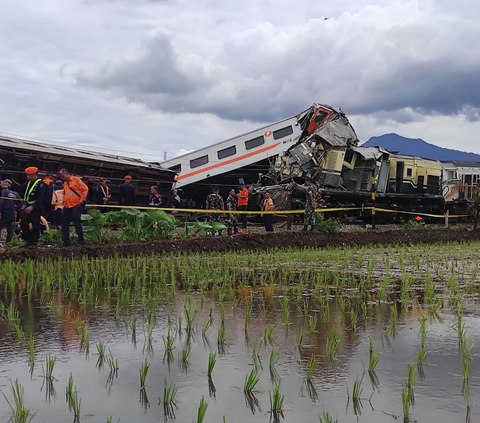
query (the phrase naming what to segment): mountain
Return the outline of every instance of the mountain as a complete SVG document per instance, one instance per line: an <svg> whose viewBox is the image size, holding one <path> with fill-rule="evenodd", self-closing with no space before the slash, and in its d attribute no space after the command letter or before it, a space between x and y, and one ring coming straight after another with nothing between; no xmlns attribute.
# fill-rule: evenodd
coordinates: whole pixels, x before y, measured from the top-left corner
<svg viewBox="0 0 480 423"><path fill-rule="evenodd" d="M399 153L444 161L469 161L480 162L480 154L465 152L457 150L444 148L428 143L421 139L414 139L403 137L395 133L391 133L380 136L372 137L361 146L370 147L379 146L391 151L398 151Z"/></svg>

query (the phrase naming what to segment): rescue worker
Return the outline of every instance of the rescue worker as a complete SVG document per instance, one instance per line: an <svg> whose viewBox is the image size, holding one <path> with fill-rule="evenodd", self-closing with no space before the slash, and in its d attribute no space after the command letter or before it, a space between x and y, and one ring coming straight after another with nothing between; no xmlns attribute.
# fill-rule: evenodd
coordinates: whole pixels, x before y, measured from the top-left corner
<svg viewBox="0 0 480 423"><path fill-rule="evenodd" d="M124 184L120 185L119 192L120 199L119 200L119 205L130 206L135 206L136 202L136 192L135 188L132 184L132 177L128 174L124 179Z"/></svg>
<svg viewBox="0 0 480 423"><path fill-rule="evenodd" d="M419 216L416 216L414 219L417 224L421 226L425 226L425 222L423 218Z"/></svg>
<svg viewBox="0 0 480 423"><path fill-rule="evenodd" d="M52 196L52 203L54 207L53 218L54 225L55 229L59 229L62 224L62 214L64 206L64 184L60 179L55 182L55 190Z"/></svg>
<svg viewBox="0 0 480 423"><path fill-rule="evenodd" d="M148 205L151 207L162 207L162 199L159 193L158 192L158 188L156 185L152 185L150 189L150 197L149 195Z"/></svg>
<svg viewBox="0 0 480 423"><path fill-rule="evenodd" d="M48 221L53 221L53 214L54 208L49 199L51 199L54 191L54 179L56 179L54 175L49 173L44 177L43 182L45 185L45 199L44 203L45 203L43 212L43 216L45 216Z"/></svg>
<svg viewBox="0 0 480 423"><path fill-rule="evenodd" d="M308 230L308 225L310 225L310 230L313 231L315 230L315 218L316 200L318 192L316 185L314 185L311 179L307 179L306 184L307 185L306 190L306 200L304 216L304 226L303 230L306 231Z"/></svg>
<svg viewBox="0 0 480 423"><path fill-rule="evenodd" d="M275 209L274 205L273 200L269 191L266 191L264 197L264 201L263 199L261 210L265 212L274 211ZM273 215L271 214L264 214L262 213L261 215L263 218L265 228L266 232L273 232Z"/></svg>
<svg viewBox="0 0 480 423"><path fill-rule="evenodd" d="M96 187L95 192L95 199L96 204L101 205L107 205L111 197L110 190L108 186L107 187L107 183L106 179L102 178L100 182L99 186Z"/></svg>
<svg viewBox="0 0 480 423"><path fill-rule="evenodd" d="M245 185L243 184L242 183L241 188L239 194L237 194L238 202L238 210L241 211L247 211L249 192ZM247 216L246 214L242 214L241 213L240 218L242 222L243 229L247 229Z"/></svg>
<svg viewBox="0 0 480 423"><path fill-rule="evenodd" d="M25 241L24 247L29 248L36 248L40 235L40 228L41 216L44 210L46 185L45 184L38 175L38 168L34 167L27 167L25 171L28 181L26 185L24 196L24 205L22 208L22 215L20 223L22 237Z"/></svg>
<svg viewBox="0 0 480 423"><path fill-rule="evenodd" d="M88 194L88 188L82 180L78 177L70 174L66 169L59 170L59 177L64 183L64 207L62 213L62 237L63 245L67 246L71 245L70 234L70 222L73 222L78 238L78 244L83 246L84 242L83 228L81 222L81 217L84 203Z"/></svg>
<svg viewBox="0 0 480 423"><path fill-rule="evenodd" d="M229 218L227 221L227 234L231 235L232 233L232 227L235 235L238 233L238 226L237 219L235 214L229 213ZM237 207L237 201L235 197L235 189L232 188L229 192L229 195L226 201L226 205L227 209L229 212L236 211Z"/></svg>
<svg viewBox="0 0 480 423"><path fill-rule="evenodd" d="M1 189L0 210L0 234L3 227L6 227L7 231L7 235L6 240L7 243L13 238L15 217L17 212L22 206L21 199L19 195L16 191L10 190L12 184L11 180L7 179L0 182Z"/></svg>
<svg viewBox="0 0 480 423"><path fill-rule="evenodd" d="M220 191L218 186L213 187L212 193L207 196L206 203L206 210L225 210L224 199L220 196L219 191ZM220 213L212 213L210 216L210 221L220 221Z"/></svg>

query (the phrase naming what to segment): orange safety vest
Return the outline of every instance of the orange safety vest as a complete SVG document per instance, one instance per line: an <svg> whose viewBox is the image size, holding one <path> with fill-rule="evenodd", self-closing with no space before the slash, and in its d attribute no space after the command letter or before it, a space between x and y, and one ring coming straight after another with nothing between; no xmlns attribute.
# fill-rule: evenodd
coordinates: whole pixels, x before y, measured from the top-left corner
<svg viewBox="0 0 480 423"><path fill-rule="evenodd" d="M64 182L64 208L72 208L82 203L86 200L88 192L88 188L84 182L78 177L72 175L68 181Z"/></svg>
<svg viewBox="0 0 480 423"><path fill-rule="evenodd" d="M249 193L248 189L244 187L245 188L242 188L239 194L238 201L238 205L241 206L246 206L248 205L248 201Z"/></svg>

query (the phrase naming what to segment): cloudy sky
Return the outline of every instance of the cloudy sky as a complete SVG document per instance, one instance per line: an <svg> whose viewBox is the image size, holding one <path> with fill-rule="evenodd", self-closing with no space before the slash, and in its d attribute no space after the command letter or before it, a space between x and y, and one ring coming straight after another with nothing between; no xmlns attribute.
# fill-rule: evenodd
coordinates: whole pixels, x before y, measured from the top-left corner
<svg viewBox="0 0 480 423"><path fill-rule="evenodd" d="M315 102L341 107L348 115L362 141L392 131L408 137L420 137L431 143L480 153L480 24L480 2L473 0L415 0L409 1L375 0L238 0L0 0L0 132L25 136L89 148L159 160L165 152L172 158L181 150L196 149L302 111Z"/></svg>

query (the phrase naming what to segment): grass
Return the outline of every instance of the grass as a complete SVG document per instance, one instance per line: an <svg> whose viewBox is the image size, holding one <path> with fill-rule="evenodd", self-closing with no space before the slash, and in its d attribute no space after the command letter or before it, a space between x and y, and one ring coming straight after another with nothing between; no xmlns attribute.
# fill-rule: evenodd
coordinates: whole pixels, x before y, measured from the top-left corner
<svg viewBox="0 0 480 423"><path fill-rule="evenodd" d="M145 385L146 377L147 377L150 365L147 361L147 359L146 358L144 363L142 363L142 364L139 371L140 381L140 388L141 390L145 390L146 388L146 383Z"/></svg>
<svg viewBox="0 0 480 423"><path fill-rule="evenodd" d="M422 346L419 350L417 357L417 365L423 365L425 360L426 354L426 352L424 348Z"/></svg>
<svg viewBox="0 0 480 423"><path fill-rule="evenodd" d="M407 380L406 382L405 380L402 386L402 394L401 392L403 411L403 418L405 423L408 423L410 420L410 405L411 403L408 384Z"/></svg>
<svg viewBox="0 0 480 423"><path fill-rule="evenodd" d="M190 347L187 345L183 347L180 352L180 358L181 362L184 367L188 367L190 354Z"/></svg>
<svg viewBox="0 0 480 423"><path fill-rule="evenodd" d="M376 355L373 351L370 356L368 372L375 372L376 366L378 365L379 359L378 355Z"/></svg>
<svg viewBox="0 0 480 423"><path fill-rule="evenodd" d="M225 327L221 326L218 330L217 340L217 344L221 346L223 346L225 345L228 338L228 333Z"/></svg>
<svg viewBox="0 0 480 423"><path fill-rule="evenodd" d="M307 364L307 381L310 382L313 376L318 365L318 361L316 357L313 355L312 355Z"/></svg>
<svg viewBox="0 0 480 423"><path fill-rule="evenodd" d="M260 391L259 390L255 388L259 381L259 373L257 369L253 368L248 376L246 376L243 391L247 394L252 394L257 393Z"/></svg>
<svg viewBox="0 0 480 423"><path fill-rule="evenodd" d="M318 321L318 318L316 314L312 316L309 316L309 321L308 321L310 333L313 334L316 330L317 325Z"/></svg>
<svg viewBox="0 0 480 423"><path fill-rule="evenodd" d="M209 378L211 376L216 363L216 354L214 353L209 353L208 364L207 373Z"/></svg>
<svg viewBox="0 0 480 423"><path fill-rule="evenodd" d="M208 407L208 403L203 396L202 396L198 409L197 414L197 418L195 422L193 423L203 423L204 421L205 415Z"/></svg>
<svg viewBox="0 0 480 423"><path fill-rule="evenodd" d="M44 378L49 380L53 380L53 372L56 361L56 357L52 358L50 354L47 354L45 361L45 365L44 367L42 363L43 376Z"/></svg>
<svg viewBox="0 0 480 423"><path fill-rule="evenodd" d="M165 377L164 381L164 385L163 394L162 398L159 397L159 405L162 401L163 403L164 409L176 405L175 399L177 393L176 384L172 381L169 385L167 380Z"/></svg>
<svg viewBox="0 0 480 423"><path fill-rule="evenodd" d="M11 412L11 416L9 422L14 423L30 423L34 417L36 413L32 413L32 411L25 407L25 400L24 389L18 381L19 380L15 380L15 382L11 382L11 389L13 400L11 401L2 393L10 408Z"/></svg>
<svg viewBox="0 0 480 423"><path fill-rule="evenodd" d="M327 358L331 359L335 357L337 353L338 347L340 343L339 334L338 336L338 331L334 329L332 329L332 331L326 337L326 349L325 353Z"/></svg>
<svg viewBox="0 0 480 423"><path fill-rule="evenodd" d="M269 366L272 370L274 368L277 363L279 359L277 350L273 349L272 350L270 354L269 365Z"/></svg>
<svg viewBox="0 0 480 423"><path fill-rule="evenodd" d="M97 352L99 356L100 357L98 358L103 360L105 357L106 348L104 343L101 341L99 341L96 345Z"/></svg>
<svg viewBox="0 0 480 423"><path fill-rule="evenodd" d="M74 414L75 422L79 422L80 417L81 403L82 400L79 398L77 390L75 389L71 395L69 396L68 401L69 407L73 414Z"/></svg>
<svg viewBox="0 0 480 423"><path fill-rule="evenodd" d="M280 390L280 386L281 386L280 382L281 381L277 382L273 390L273 393L269 391L270 408L270 412L272 416L278 420L278 416L282 414L283 412L284 395L281 394Z"/></svg>
<svg viewBox="0 0 480 423"><path fill-rule="evenodd" d="M267 324L264 328L264 339L270 343L274 342L273 341L274 334L276 329L274 325L269 325Z"/></svg>
<svg viewBox="0 0 480 423"><path fill-rule="evenodd" d="M334 420L332 416L327 412L323 411L321 416L319 416L319 423L338 423L338 418L337 418Z"/></svg>
<svg viewBox="0 0 480 423"><path fill-rule="evenodd" d="M170 326L168 327L167 336L163 336L163 339L165 350L167 353L171 353L173 351L174 347L174 338L171 334L171 331Z"/></svg>

